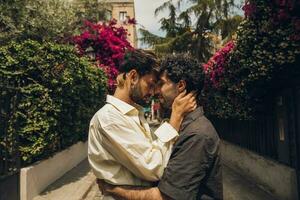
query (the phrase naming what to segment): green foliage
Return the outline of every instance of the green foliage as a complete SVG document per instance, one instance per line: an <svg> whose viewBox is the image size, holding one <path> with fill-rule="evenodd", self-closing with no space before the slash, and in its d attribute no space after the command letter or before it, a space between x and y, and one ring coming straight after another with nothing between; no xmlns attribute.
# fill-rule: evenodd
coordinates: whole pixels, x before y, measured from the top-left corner
<svg viewBox="0 0 300 200"><path fill-rule="evenodd" d="M139 31L141 35L141 37L139 39L142 43L151 45L152 46L157 45L155 44L163 43L165 42L166 38L161 37L154 34L145 29L139 29Z"/></svg>
<svg viewBox="0 0 300 200"><path fill-rule="evenodd" d="M183 0L170 0L165 2L154 11L156 15L165 10L168 10L169 16L160 20L162 30L166 31L166 36L163 38L150 33L142 29L140 31L142 36L141 41L144 43L149 45L154 48L155 52L161 55L168 53L189 53L195 57L201 62L206 62L209 58L215 49L215 42L212 36L216 36L220 34L223 40L229 40L235 32L239 24L242 20L242 17L234 14L233 10L237 3L237 1L231 0L192 0L184 1L190 6L182 12L181 7ZM190 21L195 18L195 22Z"/></svg>
<svg viewBox="0 0 300 200"><path fill-rule="evenodd" d="M252 17L245 19L241 24L237 31L236 47L230 54L223 74L220 79L218 88L211 87L207 89L207 107L210 113L222 118L240 118L242 119L255 117L258 114L263 113L268 106L268 100L273 98L281 89L291 87L295 84L299 84L300 68L299 69L300 57L300 41L292 36L299 36L299 29L296 28L294 21L299 20L299 13L292 10L286 11L295 15L283 21L275 21L274 16L276 16L277 11L274 3L262 1L251 1L255 6L255 12Z"/></svg>
<svg viewBox="0 0 300 200"><path fill-rule="evenodd" d="M100 3L96 0L75 0L71 1L59 0L1 0L0 7L0 44L5 44L12 40L18 40L31 39L41 41L46 40L64 42L71 36L78 32L83 20L88 20L94 22L105 19L105 3Z"/></svg>
<svg viewBox="0 0 300 200"><path fill-rule="evenodd" d="M60 45L48 42L42 44L32 40L27 40L21 43L11 42L7 45L0 48L0 75L1 93L0 99L12 97L16 94L18 98L17 108L10 118L8 128L8 136L12 136L16 130L19 136L21 157L24 165L26 165L49 156L55 152L65 148L79 141L85 141L87 137L89 121L95 112L103 105L106 92L106 85L107 79L103 71L96 67L86 58L79 58L72 46ZM1 112L6 110L5 102L1 101Z"/></svg>

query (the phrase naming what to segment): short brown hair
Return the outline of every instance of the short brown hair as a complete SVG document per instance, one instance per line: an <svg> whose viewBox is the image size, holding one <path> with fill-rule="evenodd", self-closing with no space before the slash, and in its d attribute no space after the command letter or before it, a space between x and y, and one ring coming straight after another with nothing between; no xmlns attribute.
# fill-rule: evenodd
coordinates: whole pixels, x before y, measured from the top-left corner
<svg viewBox="0 0 300 200"><path fill-rule="evenodd" d="M124 61L120 64L119 68L119 72L122 73L126 73L133 69L135 69L138 73L138 74L142 76L146 74L154 72L158 72L159 68L159 63L158 59L154 53L140 49L137 49L133 50L128 50L125 54Z"/></svg>

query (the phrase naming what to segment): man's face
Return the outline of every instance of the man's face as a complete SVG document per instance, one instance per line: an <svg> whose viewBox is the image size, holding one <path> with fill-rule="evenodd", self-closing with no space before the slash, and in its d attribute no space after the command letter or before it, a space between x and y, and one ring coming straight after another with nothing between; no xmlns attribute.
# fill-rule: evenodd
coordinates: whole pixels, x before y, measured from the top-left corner
<svg viewBox="0 0 300 200"><path fill-rule="evenodd" d="M160 78L158 86L158 95L161 106L166 109L171 109L174 99L178 96L179 92L177 88L177 85L168 78L166 72L164 72Z"/></svg>
<svg viewBox="0 0 300 200"><path fill-rule="evenodd" d="M146 106L150 101L151 96L153 96L155 87L155 84L157 80L155 75L152 72L151 74L147 74L143 76L140 77L138 81L131 89L129 94L131 99L136 103L142 106Z"/></svg>

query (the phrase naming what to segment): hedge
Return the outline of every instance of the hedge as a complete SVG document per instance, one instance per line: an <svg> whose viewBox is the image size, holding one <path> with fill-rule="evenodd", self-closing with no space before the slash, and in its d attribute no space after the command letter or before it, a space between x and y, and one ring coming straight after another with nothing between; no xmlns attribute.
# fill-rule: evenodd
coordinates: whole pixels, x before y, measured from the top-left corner
<svg viewBox="0 0 300 200"><path fill-rule="evenodd" d="M27 165L50 156L59 151L79 141L85 141L87 137L89 121L93 115L104 103L107 85L107 79L104 72L84 57L79 58L73 47L65 45L60 45L52 43L40 43L36 41L28 40L20 43L11 42L7 45L0 48L0 86L1 84L0 98L1 112L6 113L12 106L13 98L17 101L15 110L9 117L7 127L8 127L7 134L0 135L0 149L9 149L9 144L3 140L9 141L12 136L17 134L19 138L19 148L22 160L22 166ZM5 105L9 101L11 105L5 106Z"/></svg>

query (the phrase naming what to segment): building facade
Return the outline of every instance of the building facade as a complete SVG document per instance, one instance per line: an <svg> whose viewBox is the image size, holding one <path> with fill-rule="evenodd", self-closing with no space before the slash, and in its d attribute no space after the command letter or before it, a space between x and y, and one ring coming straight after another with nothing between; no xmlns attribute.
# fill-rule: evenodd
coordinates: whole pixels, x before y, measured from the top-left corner
<svg viewBox="0 0 300 200"><path fill-rule="evenodd" d="M133 47L137 48L137 37L136 26L131 24L129 24L129 25L125 23L127 19L128 18L133 19L131 18L135 18L135 11L134 0L105 0L105 1L108 5L109 15L111 16L107 17L111 19L116 19L119 26L120 25L124 27L124 28L128 30L128 39Z"/></svg>

